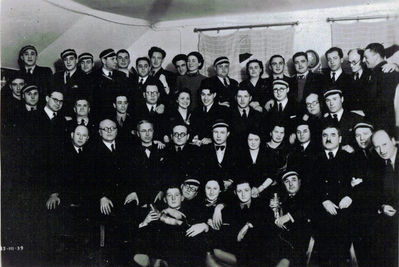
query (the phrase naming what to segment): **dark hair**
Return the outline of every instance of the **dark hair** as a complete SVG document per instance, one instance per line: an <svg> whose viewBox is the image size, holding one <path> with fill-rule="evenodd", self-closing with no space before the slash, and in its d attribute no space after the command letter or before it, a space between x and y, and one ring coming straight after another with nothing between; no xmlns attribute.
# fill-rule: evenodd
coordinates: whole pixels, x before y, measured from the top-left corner
<svg viewBox="0 0 399 267"><path fill-rule="evenodd" d="M209 89L211 93L217 93L216 89L213 85L212 81L208 78L203 80L202 79L199 90L199 94L203 91L201 90Z"/></svg>
<svg viewBox="0 0 399 267"><path fill-rule="evenodd" d="M296 53L295 53L292 58L292 59L295 64L295 58L297 57L304 56L308 62L308 58L307 53L301 51Z"/></svg>
<svg viewBox="0 0 399 267"><path fill-rule="evenodd" d="M151 124L152 128L154 128L154 126L153 122L152 122L149 120L141 120L137 123L136 128L138 131L139 129L139 127L143 124L147 123Z"/></svg>
<svg viewBox="0 0 399 267"><path fill-rule="evenodd" d="M237 88L235 92L235 96L237 96L239 90L240 91L247 91L250 95L251 96L252 96L252 92L253 93L251 88L248 85L244 84L242 85L241 85L238 87Z"/></svg>
<svg viewBox="0 0 399 267"><path fill-rule="evenodd" d="M150 59L146 57L140 57L136 59L136 67L138 63L138 62L144 60L150 65L151 63L150 64Z"/></svg>
<svg viewBox="0 0 399 267"><path fill-rule="evenodd" d="M379 54L382 58L385 58L385 50L383 45L379 43L371 43L369 44L368 44L366 48L365 49L365 50L369 49L369 50Z"/></svg>
<svg viewBox="0 0 399 267"><path fill-rule="evenodd" d="M246 65L246 73L249 77L249 65L252 63L258 63L258 64L260 67L261 71L259 76L263 76L262 75L264 71L263 65L262 61L255 59L251 59L253 60L248 61Z"/></svg>
<svg viewBox="0 0 399 267"><path fill-rule="evenodd" d="M238 185L247 183L248 184L250 185L248 186L252 188L252 184L251 180L246 177L242 176L240 177L235 179L234 186L232 187L236 190Z"/></svg>
<svg viewBox="0 0 399 267"><path fill-rule="evenodd" d="M154 52L158 52L162 54L162 58L165 58L166 56L166 52L162 49L158 47L154 47L156 46L153 47L152 46L148 52L148 56L151 58Z"/></svg>
<svg viewBox="0 0 399 267"><path fill-rule="evenodd" d="M200 64L199 69L203 69L202 68L204 64L204 59L202 55L198 52L196 51L192 51L194 52L190 52L187 56L187 59L188 61L188 57L191 56L195 56L198 60L201 65Z"/></svg>
<svg viewBox="0 0 399 267"><path fill-rule="evenodd" d="M327 59L327 55L333 52L337 52L340 58L343 58L343 52L341 48L337 47L332 47L325 52L325 56Z"/></svg>
<svg viewBox="0 0 399 267"><path fill-rule="evenodd" d="M90 102L88 97L86 96L77 96L76 98L75 96L74 103L74 107L77 103L77 101L83 100L87 101L87 102L89 105L90 107Z"/></svg>
<svg viewBox="0 0 399 267"><path fill-rule="evenodd" d="M283 64L285 64L285 60L283 56L276 54L272 56L269 60L269 65L271 68L271 62L274 60L272 59L279 58L283 59Z"/></svg>
<svg viewBox="0 0 399 267"><path fill-rule="evenodd" d="M341 130L338 124L335 120L331 119L326 119L322 126L323 126L322 129L322 133L325 129L329 128L333 128L337 129L339 137L340 135L341 137Z"/></svg>
<svg viewBox="0 0 399 267"><path fill-rule="evenodd" d="M183 88L178 91L177 92L175 95L176 96L176 100L177 100L181 93L185 93L189 94L190 98L191 101L191 91L187 88Z"/></svg>
<svg viewBox="0 0 399 267"><path fill-rule="evenodd" d="M128 95L120 91L118 93L117 91L114 95L113 99L113 103L117 104L116 103L116 99L119 97L126 97L126 98L128 101L129 103L129 99Z"/></svg>
<svg viewBox="0 0 399 267"><path fill-rule="evenodd" d="M187 56L184 54L179 54L175 56L172 60L173 65L176 67L177 61L182 61L182 60L186 62L187 60Z"/></svg>
<svg viewBox="0 0 399 267"><path fill-rule="evenodd" d="M148 80L147 78L145 85L144 92L146 92L148 86L156 86L158 90L159 94L161 91L161 82L157 80L156 80L153 78L149 78Z"/></svg>
<svg viewBox="0 0 399 267"><path fill-rule="evenodd" d="M121 53L127 53L130 58L130 53L125 49L121 49L115 54L117 55Z"/></svg>
<svg viewBox="0 0 399 267"><path fill-rule="evenodd" d="M56 92L60 93L64 95L64 90L59 88L55 88L57 89L53 89L49 91L48 90L47 96L51 97L54 92Z"/></svg>

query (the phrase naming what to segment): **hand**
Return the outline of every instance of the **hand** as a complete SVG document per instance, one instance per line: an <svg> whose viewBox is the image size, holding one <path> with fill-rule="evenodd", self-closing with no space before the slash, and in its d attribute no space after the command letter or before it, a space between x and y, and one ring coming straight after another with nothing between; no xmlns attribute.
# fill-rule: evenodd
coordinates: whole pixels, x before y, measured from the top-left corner
<svg viewBox="0 0 399 267"><path fill-rule="evenodd" d="M181 220L182 218L186 218L186 215L178 210L170 208L166 208L168 209L164 209L161 213L168 215L178 220Z"/></svg>
<svg viewBox="0 0 399 267"><path fill-rule="evenodd" d="M270 111L273 107L275 103L273 99L269 100L265 105L265 109L268 111Z"/></svg>
<svg viewBox="0 0 399 267"><path fill-rule="evenodd" d="M100 210L102 214L109 215L111 212L111 207L114 207L112 201L106 197L102 197L100 200Z"/></svg>
<svg viewBox="0 0 399 267"><path fill-rule="evenodd" d="M158 149L162 149L160 150L164 149L166 145L160 141L156 140L152 141L155 143L153 144L156 144Z"/></svg>
<svg viewBox="0 0 399 267"><path fill-rule="evenodd" d="M269 206L269 207L273 209L276 208L280 208L280 202L276 200L274 198L270 199Z"/></svg>
<svg viewBox="0 0 399 267"><path fill-rule="evenodd" d="M143 222L143 226L145 226L149 224L150 222L154 221L159 220L159 219L161 215L160 213L154 210L151 210L147 215Z"/></svg>
<svg viewBox="0 0 399 267"><path fill-rule="evenodd" d="M295 142L296 140L296 135L297 134L293 133L289 136L289 142L292 146Z"/></svg>
<svg viewBox="0 0 399 267"><path fill-rule="evenodd" d="M219 102L219 105L228 107L229 108L230 107L230 103L227 101L223 101L225 102Z"/></svg>
<svg viewBox="0 0 399 267"><path fill-rule="evenodd" d="M261 112L263 112L263 108L261 107L259 102L257 101L254 101L250 102L249 106L255 110Z"/></svg>
<svg viewBox="0 0 399 267"><path fill-rule="evenodd" d="M340 208L334 204L334 203L329 200L327 200L322 203L322 204L325 209L329 214L333 215L337 215L337 213L336 209Z"/></svg>
<svg viewBox="0 0 399 267"><path fill-rule="evenodd" d="M211 144L212 142L211 138L204 138L202 139L201 140L201 144L207 145L205 144Z"/></svg>
<svg viewBox="0 0 399 267"><path fill-rule="evenodd" d="M165 106L162 104L158 105L155 109L155 112L159 114L163 114L165 110Z"/></svg>
<svg viewBox="0 0 399 267"><path fill-rule="evenodd" d="M352 203L352 199L350 197L346 196L344 198L343 197L339 203L339 208L342 209L348 208L351 204Z"/></svg>
<svg viewBox="0 0 399 267"><path fill-rule="evenodd" d="M251 196L252 198L256 198L259 197L260 192L258 188L256 187L252 187L251 192Z"/></svg>
<svg viewBox="0 0 399 267"><path fill-rule="evenodd" d="M164 87L169 87L166 77L164 74L161 74L159 77L159 81L161 82ZM168 92L167 93L168 95Z"/></svg>
<svg viewBox="0 0 399 267"><path fill-rule="evenodd" d="M165 135L163 138L164 143L169 143L170 141L170 139L168 135Z"/></svg>
<svg viewBox="0 0 399 267"><path fill-rule="evenodd" d="M395 72L393 71L399 72L399 66L394 63L387 63L382 66L382 70L384 73L388 73Z"/></svg>
<svg viewBox="0 0 399 267"><path fill-rule="evenodd" d="M383 213L386 215L391 217L395 215L396 213L396 211L392 206L388 205L383 205Z"/></svg>
<svg viewBox="0 0 399 267"><path fill-rule="evenodd" d="M351 184L352 187L354 187L358 185L363 182L363 179L362 178L358 178L352 177Z"/></svg>
<svg viewBox="0 0 399 267"><path fill-rule="evenodd" d="M124 204L125 205L129 203L134 200L136 201L137 205L139 205L139 199L136 192L134 192L130 193L130 194L126 196Z"/></svg>
<svg viewBox="0 0 399 267"><path fill-rule="evenodd" d="M66 121L72 121L72 117L68 116L64 116Z"/></svg>
<svg viewBox="0 0 399 267"><path fill-rule="evenodd" d="M60 203L60 198L58 197L58 193L53 193L53 195L52 193L46 203L46 205L47 209L52 210L50 209L55 209Z"/></svg>
<svg viewBox="0 0 399 267"><path fill-rule="evenodd" d="M308 114L304 114L302 118L304 121L308 121L309 117L309 115Z"/></svg>
<svg viewBox="0 0 399 267"><path fill-rule="evenodd" d="M290 221L290 216L288 214L284 214L286 215L281 216L275 220L275 224L280 228L285 229L287 229L285 225L284 224Z"/></svg>
<svg viewBox="0 0 399 267"><path fill-rule="evenodd" d="M354 153L355 150L354 150L352 146L348 145L346 145L342 147L342 151L343 150L349 153Z"/></svg>
<svg viewBox="0 0 399 267"><path fill-rule="evenodd" d="M237 236L237 241L239 242L243 241L241 240L243 239L250 228L253 228L253 225L250 223L246 223L248 224L245 224L239 232Z"/></svg>
<svg viewBox="0 0 399 267"><path fill-rule="evenodd" d="M233 183L233 182L230 178L229 180L225 180L223 181L224 185L224 189L227 190Z"/></svg>
<svg viewBox="0 0 399 267"><path fill-rule="evenodd" d="M154 203L158 201L161 201L163 197L163 192L161 191L159 191L154 200Z"/></svg>
<svg viewBox="0 0 399 267"><path fill-rule="evenodd" d="M205 231L206 233L209 229L209 226L205 223L199 223L191 226L186 232L186 236L191 237L193 237Z"/></svg>
<svg viewBox="0 0 399 267"><path fill-rule="evenodd" d="M219 230L223 222L222 214L221 212L224 207L224 205L222 204L217 204L214 210L212 221L214 227L211 228L214 228L215 230Z"/></svg>

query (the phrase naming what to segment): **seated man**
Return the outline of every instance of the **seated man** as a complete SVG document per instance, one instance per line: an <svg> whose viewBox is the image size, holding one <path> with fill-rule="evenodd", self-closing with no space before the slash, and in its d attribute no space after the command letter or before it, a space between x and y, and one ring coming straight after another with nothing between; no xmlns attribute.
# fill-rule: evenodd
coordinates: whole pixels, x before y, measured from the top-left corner
<svg viewBox="0 0 399 267"><path fill-rule="evenodd" d="M73 130L79 125L83 125L87 127L89 131L90 134L93 134L96 130L97 127L90 115L90 104L87 98L83 97L78 97L75 101L73 109L75 117L74 115L71 120L67 122L68 129L72 131Z"/></svg>

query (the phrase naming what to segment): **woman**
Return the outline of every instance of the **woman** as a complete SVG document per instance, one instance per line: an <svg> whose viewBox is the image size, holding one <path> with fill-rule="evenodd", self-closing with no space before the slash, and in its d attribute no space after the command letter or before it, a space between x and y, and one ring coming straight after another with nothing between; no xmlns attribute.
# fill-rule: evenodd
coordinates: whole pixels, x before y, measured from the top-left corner
<svg viewBox="0 0 399 267"><path fill-rule="evenodd" d="M190 109L191 101L191 93L189 89L188 88L184 88L180 90L179 90L177 94L176 95L176 108L174 108L171 112L169 116L170 121L170 125L172 125L175 123L180 122L178 123L183 123L187 126L191 125L190 124L191 113Z"/></svg>
<svg viewBox="0 0 399 267"><path fill-rule="evenodd" d="M262 112L265 104L268 99L267 93L267 89L265 79L262 79L261 77L264 71L262 62L256 59L249 61L246 65L246 73L250 79L245 80L240 83L240 87L243 86L248 88L252 93L253 98L250 104L251 107L260 112Z"/></svg>
<svg viewBox="0 0 399 267"><path fill-rule="evenodd" d="M286 126L281 122L274 122L271 129L270 134L270 141L266 143L266 155L272 167L270 172L276 176L279 175L282 170L287 162L287 158L289 150L285 140L285 132Z"/></svg>
<svg viewBox="0 0 399 267"><path fill-rule="evenodd" d="M199 95L198 91L202 80L207 77L199 73L199 70L202 69L204 62L203 56L198 52L194 51L187 54L187 66L188 70L186 75L177 77L176 89L179 91L183 88L188 88L191 93L191 105L190 110L194 110L195 108L199 106L200 102Z"/></svg>

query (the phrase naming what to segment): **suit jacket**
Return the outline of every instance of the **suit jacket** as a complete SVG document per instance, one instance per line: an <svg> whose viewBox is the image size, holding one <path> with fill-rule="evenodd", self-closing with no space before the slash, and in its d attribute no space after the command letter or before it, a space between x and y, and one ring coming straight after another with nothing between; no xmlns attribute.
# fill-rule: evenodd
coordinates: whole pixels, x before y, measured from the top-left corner
<svg viewBox="0 0 399 267"><path fill-rule="evenodd" d="M342 70L342 72L338 78L334 81L331 78L331 71L329 70L325 72L325 76L327 87L335 86L343 92L344 99L345 99L344 103L343 104L346 109L351 110L350 108L351 108L349 104L353 101L349 99L351 99L353 88L351 87L352 83L352 76L346 73ZM348 103L346 100L349 100Z"/></svg>
<svg viewBox="0 0 399 267"><path fill-rule="evenodd" d="M223 84L217 76L212 76L214 77L207 78L217 93L217 98L218 102L229 102L231 106L234 102L234 97L236 90L238 86L238 82L235 80L228 77L226 78L229 79L230 83L227 87Z"/></svg>
<svg viewBox="0 0 399 267"><path fill-rule="evenodd" d="M276 101L272 109L265 114L266 124L270 126L266 129L266 132L270 132L272 129L270 128L272 123L276 120L281 120L285 122L286 123L285 134L286 136L290 136L288 135L293 132L294 128L293 127L293 121L302 113L299 111L298 104L294 101L288 99L288 101L283 111L278 111L278 105Z"/></svg>
<svg viewBox="0 0 399 267"><path fill-rule="evenodd" d="M203 107L200 107L193 111L191 123L191 128L192 126L193 133L192 137L198 135L200 140L205 137L211 138L211 128L215 120L220 119L224 119L229 122L230 120L230 116L228 108L214 103L208 112L204 112Z"/></svg>
<svg viewBox="0 0 399 267"><path fill-rule="evenodd" d="M240 83L240 87L244 87L249 89L252 93L251 92L252 97L252 101L256 101L260 103L263 109L264 107L266 102L274 97L273 96L272 88L267 79L265 79L259 78L259 79L255 86L251 83L249 79L245 80Z"/></svg>
<svg viewBox="0 0 399 267"><path fill-rule="evenodd" d="M43 67L36 65L34 69L32 74L30 73L26 73L26 69L21 69L20 72L22 72L26 77L26 83L31 84L37 85L39 89L39 93L42 98L46 95L51 88L51 81L52 73L51 69L47 67Z"/></svg>
<svg viewBox="0 0 399 267"><path fill-rule="evenodd" d="M260 147L255 163L252 159L248 146L242 154L241 152L237 162L240 167L241 171L239 171L239 174L252 180L252 185L257 187L261 185L268 178L274 179L275 178L272 159L271 161L268 156L263 146Z"/></svg>
<svg viewBox="0 0 399 267"><path fill-rule="evenodd" d="M234 107L230 108L231 117L230 130L231 135L230 137L232 141L236 145L241 148L245 148L247 146L247 142L248 130L253 129L259 130L262 128L261 123L263 118L262 113L250 108L246 118L241 117L240 111L239 111L238 107L234 106Z"/></svg>
<svg viewBox="0 0 399 267"><path fill-rule="evenodd" d="M163 141L163 137L168 133L168 124L167 113L168 111L166 105L164 111L161 115L155 111L154 112L150 112L150 111L145 103L135 107L135 110L133 115L134 121L134 125L136 125L139 121L144 120L149 120L154 123L154 140L156 140ZM157 102L156 107L157 107L161 104Z"/></svg>
<svg viewBox="0 0 399 267"><path fill-rule="evenodd" d="M290 97L297 100L297 101L302 103L306 97L308 95L311 93L315 93L319 95L321 95L322 90L326 87L324 75L318 73L314 73L309 70L309 72L306 78L305 84L304 86L303 97L301 101L298 101L299 100L298 95L298 75L294 75L292 78L290 85Z"/></svg>
<svg viewBox="0 0 399 267"><path fill-rule="evenodd" d="M355 78L354 74L351 75L351 81L350 90L346 93L348 93L346 99L345 97L346 107L348 107L350 111L351 110L361 110L365 111L367 108L367 104L369 96L368 95L367 85L371 73L369 69L365 68L361 76L358 80L353 79Z"/></svg>
<svg viewBox="0 0 399 267"><path fill-rule="evenodd" d="M176 81L177 77L175 73L169 71L162 68L161 69L156 72L156 73L152 75L152 77L158 80L159 80L161 74L163 74L166 78L166 80L169 86L170 91L169 94L165 94L167 93L163 90L160 91L160 99L162 103L166 103L169 105L172 103L173 99L173 92L175 92L176 85ZM162 86L159 88L163 88L163 84Z"/></svg>
<svg viewBox="0 0 399 267"><path fill-rule="evenodd" d="M338 126L339 126L341 130L342 140L341 144L344 145L349 144L353 146L354 144L354 136L352 130L356 123L360 121L363 118L359 115L345 110L344 111L340 121L339 119ZM325 119L332 120L333 118L331 114L327 113L324 115Z"/></svg>
<svg viewBox="0 0 399 267"><path fill-rule="evenodd" d="M198 176L200 167L198 155L199 151L198 147L188 144L187 143L181 151L176 151L175 144L174 146L173 141L171 145L170 143L165 149L165 165L168 169L168 170L172 175L170 176L178 178L177 182L180 184L183 182L185 177Z"/></svg>

